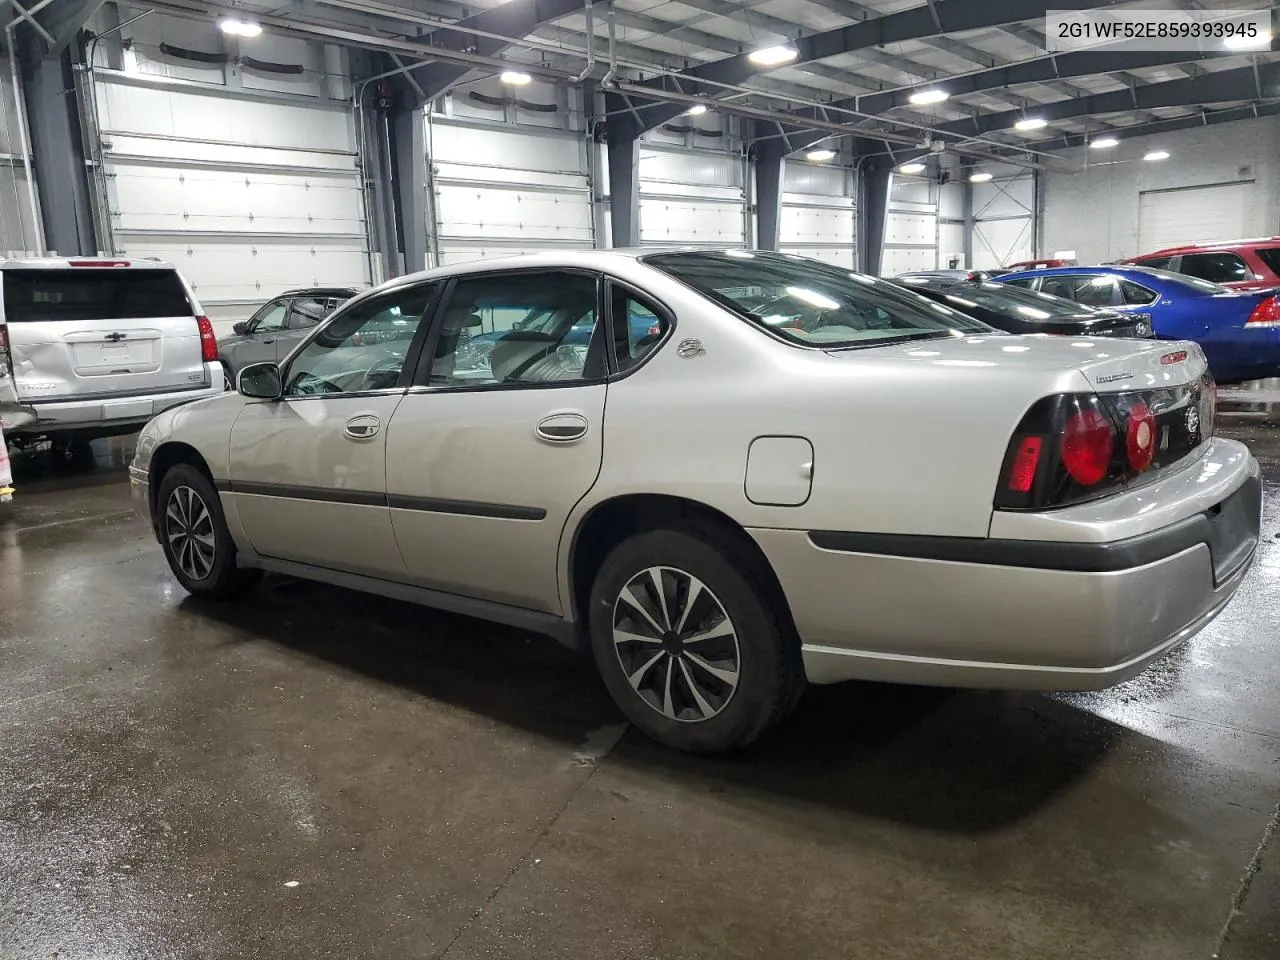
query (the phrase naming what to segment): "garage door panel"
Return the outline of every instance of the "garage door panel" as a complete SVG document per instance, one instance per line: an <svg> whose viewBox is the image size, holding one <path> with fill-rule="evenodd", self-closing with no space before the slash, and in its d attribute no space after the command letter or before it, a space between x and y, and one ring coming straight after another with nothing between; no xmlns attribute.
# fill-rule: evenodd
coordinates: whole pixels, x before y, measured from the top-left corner
<svg viewBox="0 0 1280 960"><path fill-rule="evenodd" d="M780 236L786 244L823 243L841 243L852 244L854 237L854 226L853 211L849 209L788 206L782 207L780 225Z"/></svg>
<svg viewBox="0 0 1280 960"><path fill-rule="evenodd" d="M335 153L212 142L201 140L175 140L115 133L110 136L109 153L117 158L142 163L149 161L163 163L180 160L192 167L220 168L224 167L248 170L268 170L272 168L303 168L321 175L327 172L357 174L355 153Z"/></svg>
<svg viewBox="0 0 1280 960"><path fill-rule="evenodd" d="M222 300L249 302L264 301L289 288L310 285L361 285L366 283L367 260L363 246L354 243L337 241L306 243L272 240L260 240L252 242L205 240L197 245L182 239L134 238L123 252L134 258L152 256L173 262L191 282L204 305Z"/></svg>
<svg viewBox="0 0 1280 960"><path fill-rule="evenodd" d="M1251 180L1180 189L1144 191L1139 194L1139 249L1133 254L1140 254L1182 244L1225 240L1266 232L1266 228L1256 219L1266 206L1258 203L1256 184Z"/></svg>
<svg viewBox="0 0 1280 960"><path fill-rule="evenodd" d="M442 185L438 192L438 206L442 236L470 237L501 236L513 238L539 238L569 240L590 244L592 236L592 224L589 197L584 194L563 194L456 185Z"/></svg>
<svg viewBox="0 0 1280 960"><path fill-rule="evenodd" d="M854 263L854 251L851 245L826 246L780 245L780 251L817 260L847 269L853 269Z"/></svg>
<svg viewBox="0 0 1280 960"><path fill-rule="evenodd" d="M487 164L489 169L513 169L554 173L566 173L581 177L585 172L585 147L580 137L569 135L552 135L523 132L509 128L486 129L434 119L431 124L431 160L437 164L457 163L466 165ZM477 179L491 179L486 175Z"/></svg>
<svg viewBox="0 0 1280 960"><path fill-rule="evenodd" d="M737 155L709 150L684 150L643 145L639 151L638 167L640 242L645 245L671 244L738 247L746 244L746 202L741 158Z"/></svg>
<svg viewBox="0 0 1280 960"><path fill-rule="evenodd" d="M441 162L437 160L435 174L438 181L447 183L470 182L495 185L510 184L577 190L586 189L586 176L581 173L556 173L497 166Z"/></svg>
<svg viewBox="0 0 1280 960"><path fill-rule="evenodd" d="M640 198L641 242L648 244L672 243L739 246L745 243L744 208L742 202L720 203L687 201L675 199Z"/></svg>
<svg viewBox="0 0 1280 960"><path fill-rule="evenodd" d="M926 269L936 269L937 253L935 248L893 248L885 247L882 256L881 274L885 276L892 276L905 272Z"/></svg>
<svg viewBox="0 0 1280 960"><path fill-rule="evenodd" d="M886 243L895 244L907 244L934 245L936 241L936 217L920 214L894 212L889 216L886 233Z"/></svg>

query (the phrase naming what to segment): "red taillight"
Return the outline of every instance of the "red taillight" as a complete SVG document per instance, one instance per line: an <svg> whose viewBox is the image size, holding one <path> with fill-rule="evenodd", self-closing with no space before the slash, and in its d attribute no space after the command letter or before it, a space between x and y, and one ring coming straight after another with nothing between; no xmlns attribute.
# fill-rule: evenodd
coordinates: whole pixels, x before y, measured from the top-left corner
<svg viewBox="0 0 1280 960"><path fill-rule="evenodd" d="M1134 470L1140 472L1146 470L1151 464L1154 458L1156 445L1156 419L1145 403L1137 402L1129 409L1128 422L1126 433L1126 451L1129 465Z"/></svg>
<svg viewBox="0 0 1280 960"><path fill-rule="evenodd" d="M1026 493L1030 491L1036 474L1042 447L1042 438L1038 436L1028 436L1021 440L1010 471L1008 485L1009 490L1018 493Z"/></svg>
<svg viewBox="0 0 1280 960"><path fill-rule="evenodd" d="M120 267L129 267L132 262L125 260L72 260L67 263L74 268Z"/></svg>
<svg viewBox="0 0 1280 960"><path fill-rule="evenodd" d="M1083 486L1091 486L1100 482L1107 474L1114 447L1114 427L1107 417L1097 409L1085 408L1074 413L1067 421L1061 437L1061 453L1063 464L1073 481Z"/></svg>
<svg viewBox="0 0 1280 960"><path fill-rule="evenodd" d="M1280 296L1273 295L1259 303L1246 322L1247 327L1273 327L1280 326Z"/></svg>
<svg viewBox="0 0 1280 960"><path fill-rule="evenodd" d="M649 337L658 337L661 333L661 326L655 322L649 329L647 335Z"/></svg>
<svg viewBox="0 0 1280 960"><path fill-rule="evenodd" d="M217 362L219 358L217 340L210 320L204 316L196 316L201 343L202 362Z"/></svg>

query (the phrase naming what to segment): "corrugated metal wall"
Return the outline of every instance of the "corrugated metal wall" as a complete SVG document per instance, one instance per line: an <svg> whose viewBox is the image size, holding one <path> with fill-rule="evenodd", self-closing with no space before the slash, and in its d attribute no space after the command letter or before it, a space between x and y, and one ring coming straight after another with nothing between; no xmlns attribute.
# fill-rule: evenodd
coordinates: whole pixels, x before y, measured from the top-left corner
<svg viewBox="0 0 1280 960"><path fill-rule="evenodd" d="M455 94L448 104L448 114L429 116L428 145L435 222L428 230L438 264L444 264L556 247L592 247L595 238L588 147L582 128L579 91L536 82L519 89L518 100L491 82ZM472 91L504 104L500 106L478 102L467 95ZM521 101L545 108L539 111L521 107Z"/></svg>
<svg viewBox="0 0 1280 960"><path fill-rule="evenodd" d="M8 60L0 55L0 256L34 251L37 240L31 219L26 176L19 156L20 150L19 124L13 90L10 81L10 69Z"/></svg>
<svg viewBox="0 0 1280 960"><path fill-rule="evenodd" d="M853 171L845 167L788 160L784 167L783 192L780 225L780 247L782 251L829 262L852 269L855 261L856 212L853 198L856 194Z"/></svg>
<svg viewBox="0 0 1280 960"><path fill-rule="evenodd" d="M155 256L175 263L189 279L207 312L218 321L247 317L256 305L288 288L318 284L367 284L370 280L368 241L344 58L337 49L272 35L268 46L243 51L264 60L302 66L300 75L257 73L236 63L206 65L164 53L161 42L213 53L225 42L212 24L195 23L153 14L130 26L121 71L96 70L97 121L103 153L105 191L115 252L133 257Z"/></svg>

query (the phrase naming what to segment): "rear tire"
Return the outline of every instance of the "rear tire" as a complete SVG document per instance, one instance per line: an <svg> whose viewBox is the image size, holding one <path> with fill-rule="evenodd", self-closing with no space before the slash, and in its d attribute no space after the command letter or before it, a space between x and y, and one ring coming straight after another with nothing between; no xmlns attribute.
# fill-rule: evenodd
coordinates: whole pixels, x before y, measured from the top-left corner
<svg viewBox="0 0 1280 960"><path fill-rule="evenodd" d="M718 531L661 529L635 535L616 547L603 562L591 592L589 617L592 651L607 689L632 723L653 739L680 750L704 753L724 752L748 746L793 710L806 684L797 641L787 613L770 600L777 594L764 574Z"/></svg>
<svg viewBox="0 0 1280 960"><path fill-rule="evenodd" d="M226 524L219 498L211 482L202 472L190 464L180 463L168 470L161 479L155 502L157 528L166 559L176 579L192 595L215 600L237 599L253 588L261 578L261 570L237 568L236 549Z"/></svg>

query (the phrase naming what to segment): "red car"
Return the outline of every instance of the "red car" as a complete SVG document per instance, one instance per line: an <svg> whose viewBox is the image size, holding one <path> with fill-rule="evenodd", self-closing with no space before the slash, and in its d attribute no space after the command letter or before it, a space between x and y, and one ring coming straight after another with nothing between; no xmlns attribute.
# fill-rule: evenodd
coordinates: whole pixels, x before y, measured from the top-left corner
<svg viewBox="0 0 1280 960"><path fill-rule="evenodd" d="M1073 259L1043 258L1045 259L1022 261L1007 265L1003 270L1009 272L1028 270L1064 267L1077 265L1077 261Z"/></svg>
<svg viewBox="0 0 1280 960"><path fill-rule="evenodd" d="M1280 237L1188 245L1166 249L1126 260L1120 262L1140 265L1184 274L1232 288L1246 290L1280 287Z"/></svg>

